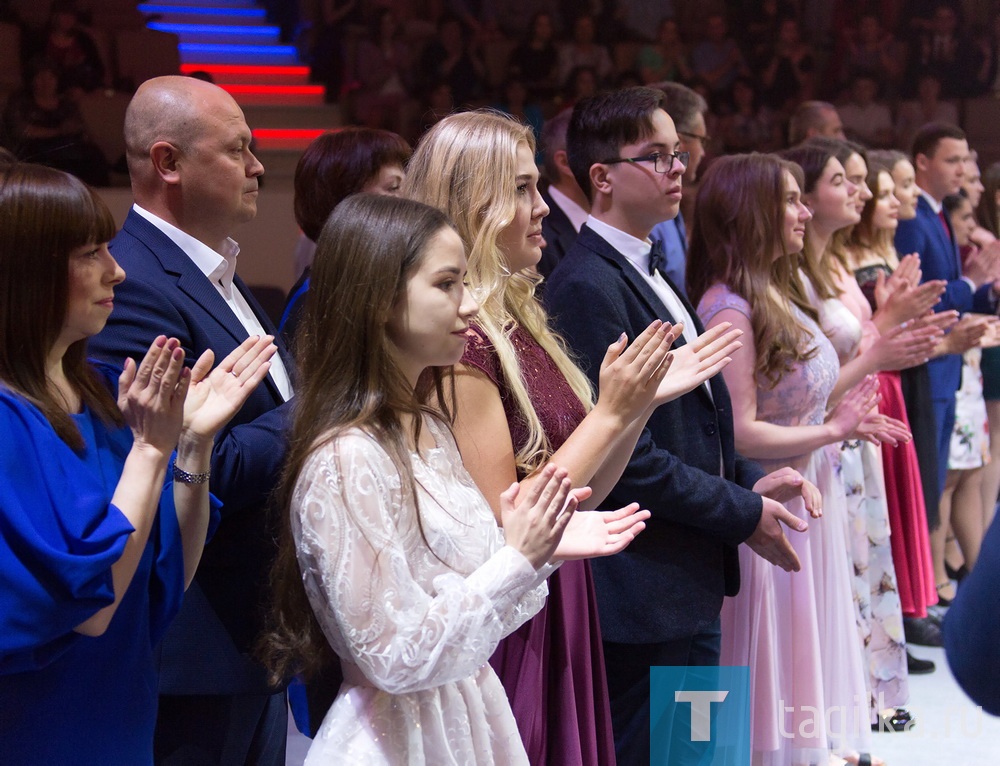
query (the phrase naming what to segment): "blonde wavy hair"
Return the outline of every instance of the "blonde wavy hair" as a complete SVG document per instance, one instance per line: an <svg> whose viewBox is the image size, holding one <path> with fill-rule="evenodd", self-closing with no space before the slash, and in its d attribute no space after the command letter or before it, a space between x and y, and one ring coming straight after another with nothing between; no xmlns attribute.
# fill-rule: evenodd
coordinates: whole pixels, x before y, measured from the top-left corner
<svg viewBox="0 0 1000 766"><path fill-rule="evenodd" d="M522 144L535 154L535 140L530 128L509 116L488 109L452 114L435 125L421 140L408 165L403 195L441 209L453 220L466 248L469 263L468 280L481 307L476 321L496 351L503 374L530 436L515 456L518 469L527 475L541 466L553 453L531 401L510 335L518 325L528 332L550 356L587 411L593 407L593 393L589 380L570 357L564 342L550 328L546 313L534 296L538 277L524 273L511 273L497 239L515 218L516 206L517 150Z"/></svg>

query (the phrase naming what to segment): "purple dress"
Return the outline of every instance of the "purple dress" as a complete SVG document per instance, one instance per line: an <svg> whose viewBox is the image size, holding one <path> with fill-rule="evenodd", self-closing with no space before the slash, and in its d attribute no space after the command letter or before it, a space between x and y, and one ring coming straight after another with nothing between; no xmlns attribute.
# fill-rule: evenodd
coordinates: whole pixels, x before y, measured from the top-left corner
<svg viewBox="0 0 1000 766"><path fill-rule="evenodd" d="M588 561L566 561L549 579L549 596L543 609L532 619L502 641L490 660L506 691L531 764L562 764L577 766L615 764L614 744L595 590ZM552 449L557 450L585 417L585 410L556 365L530 334L517 326L511 336L531 400ZM527 441L527 428L508 387L492 344L481 334L469 341L461 363L485 373L499 388L515 451Z"/></svg>

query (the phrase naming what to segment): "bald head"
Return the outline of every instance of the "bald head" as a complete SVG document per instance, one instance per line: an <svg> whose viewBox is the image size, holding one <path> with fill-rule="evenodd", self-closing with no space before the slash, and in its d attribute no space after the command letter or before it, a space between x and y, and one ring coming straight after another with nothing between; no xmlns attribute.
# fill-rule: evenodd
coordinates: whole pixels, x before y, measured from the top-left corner
<svg viewBox="0 0 1000 766"><path fill-rule="evenodd" d="M153 171L149 151L158 142L167 142L181 150L187 147L206 131L206 117L211 115L223 104L229 108L239 109L232 97L218 86L194 78L178 76L164 76L147 80L138 88L126 111L124 133L129 171L134 183L138 180L145 180Z"/></svg>
<svg viewBox="0 0 1000 766"><path fill-rule="evenodd" d="M217 250L237 225L252 219L256 212L257 180L264 168L250 150L252 136L241 109L227 92L213 84L192 78L169 76L151 79L142 84L131 101L126 114L125 129L126 150L133 195L137 204Z"/></svg>
<svg viewBox="0 0 1000 766"><path fill-rule="evenodd" d="M825 136L843 140L845 137L842 123L834 105L823 101L806 101L798 106L789 121L789 144L794 147L808 138L815 136Z"/></svg>

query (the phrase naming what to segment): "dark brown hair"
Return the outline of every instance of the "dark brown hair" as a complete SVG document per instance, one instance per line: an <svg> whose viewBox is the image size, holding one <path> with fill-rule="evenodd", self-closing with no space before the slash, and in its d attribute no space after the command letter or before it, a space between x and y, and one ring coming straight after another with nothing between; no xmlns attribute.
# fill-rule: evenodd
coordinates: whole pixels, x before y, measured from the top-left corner
<svg viewBox="0 0 1000 766"><path fill-rule="evenodd" d="M306 306L300 337L300 373L286 464L277 494L281 512L278 555L272 571L273 599L270 628L261 641L259 653L271 670L275 684L297 672L313 674L335 659L308 600L297 559L291 527L292 497L303 466L312 453L347 429L358 428L371 435L391 458L402 478L402 487L417 496L402 414L414 415L412 440L417 443L423 413L448 421L440 367L428 369L415 393L392 359L386 327L393 306L405 288L408 277L420 266L430 240L451 222L444 213L416 201L383 195L359 194L346 199L331 215L319 238L310 287L314 297ZM426 405L433 392L444 412Z"/></svg>
<svg viewBox="0 0 1000 766"><path fill-rule="evenodd" d="M992 164L983 171L981 178L984 188L976 213L977 221L995 236L1000 237L1000 213L998 213L997 192L1000 188L1000 162Z"/></svg>
<svg viewBox="0 0 1000 766"><path fill-rule="evenodd" d="M787 302L797 261L788 257L774 258L778 248L784 250L783 229L787 190L785 182L785 171L802 184L802 173L798 166L771 155L755 153L720 157L712 164L699 189L693 222L687 273L688 294L696 305L712 285L722 283L749 303L756 352L755 375L759 385L773 385L798 362L812 357L816 352L814 346L805 347L809 337Z"/></svg>
<svg viewBox="0 0 1000 766"><path fill-rule="evenodd" d="M666 111L666 95L658 89L635 86L583 99L574 107L567 133L567 149L570 167L577 182L592 202L593 196L590 180L590 169L595 164L616 157L623 146L634 143L653 133L652 117L657 108Z"/></svg>
<svg viewBox="0 0 1000 766"><path fill-rule="evenodd" d="M937 147L941 140L948 138L959 140L966 140L966 134L958 127L950 123L934 122L923 125L917 132L914 138L911 154L915 166L917 155L922 154L931 159L936 151Z"/></svg>
<svg viewBox="0 0 1000 766"><path fill-rule="evenodd" d="M104 202L85 183L66 173L38 165L17 162L0 165L0 382L38 407L60 437L75 450L84 446L79 430L49 386L46 374L46 359L57 340L66 318L69 289L69 253L82 245L107 243L115 233L114 219ZM123 424L117 404L100 376L87 364L85 339L70 345L62 359L67 380L80 395L83 403L108 424Z"/></svg>
<svg viewBox="0 0 1000 766"><path fill-rule="evenodd" d="M339 130L325 133L313 140L303 153L297 165L294 178L294 215L299 226L309 239L316 242L330 213L345 197L359 192L376 177L383 167L394 165L404 167L411 154L411 148L401 136L386 130L361 127L347 127Z"/></svg>

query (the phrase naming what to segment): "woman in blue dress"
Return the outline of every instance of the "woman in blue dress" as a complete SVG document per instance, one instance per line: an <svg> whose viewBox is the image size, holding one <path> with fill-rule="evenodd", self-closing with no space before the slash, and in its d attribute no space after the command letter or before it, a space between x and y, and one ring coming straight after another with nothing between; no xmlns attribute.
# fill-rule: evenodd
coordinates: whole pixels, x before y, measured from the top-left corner
<svg viewBox="0 0 1000 766"><path fill-rule="evenodd" d="M114 287L126 277L106 248L115 228L112 217L102 201L78 179L49 168L19 163L0 165L0 458L0 724L0 763L150 764L157 695L154 651L198 565L212 515L207 484L213 437L266 374L274 348L270 338L251 338L213 370L210 352L187 369L178 340L159 336L141 361L128 360L123 372L87 362L85 341L103 327L113 307Z"/></svg>

